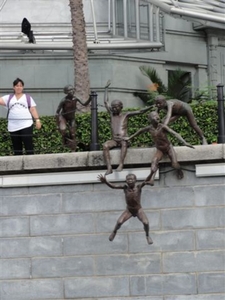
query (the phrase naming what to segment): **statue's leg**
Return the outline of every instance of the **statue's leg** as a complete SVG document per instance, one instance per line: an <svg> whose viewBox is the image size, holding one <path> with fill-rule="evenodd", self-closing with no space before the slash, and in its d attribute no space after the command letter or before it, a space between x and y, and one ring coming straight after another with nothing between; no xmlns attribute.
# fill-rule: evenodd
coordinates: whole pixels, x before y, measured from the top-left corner
<svg viewBox="0 0 225 300"><path fill-rule="evenodd" d="M120 228L122 224L118 223L117 223L113 231L110 235L109 237L109 241L113 241L116 235L117 231L118 229L119 231L119 227Z"/></svg>
<svg viewBox="0 0 225 300"><path fill-rule="evenodd" d="M153 244L153 242L150 236L149 235L149 224L144 224L144 229L146 233L146 237L148 244Z"/></svg>
<svg viewBox="0 0 225 300"><path fill-rule="evenodd" d="M178 179L182 179L184 176L183 172L179 163L178 163L176 154L174 149L172 145L172 143L169 148L168 155L171 161L172 166L175 170L176 168L177 173L177 177Z"/></svg>
<svg viewBox="0 0 225 300"><path fill-rule="evenodd" d="M71 143L70 141L69 145L72 151L76 151L77 142L76 141L76 127L75 120L71 120L73 121L69 124L69 128Z"/></svg>
<svg viewBox="0 0 225 300"><path fill-rule="evenodd" d="M73 140L75 140L76 135L75 122L71 122L69 125L70 138Z"/></svg>
<svg viewBox="0 0 225 300"><path fill-rule="evenodd" d="M60 130L60 132L62 136L62 142L65 147L66 143L66 130Z"/></svg>
<svg viewBox="0 0 225 300"><path fill-rule="evenodd" d="M66 135L67 125L66 121L64 117L60 116L59 121L59 131L62 137L62 139L63 145L66 145Z"/></svg>
<svg viewBox="0 0 225 300"><path fill-rule="evenodd" d="M163 155L162 151L161 151L157 149L156 153L151 163L151 171L149 176L147 177L146 182L152 186L154 186L154 181L156 173L158 169L158 164L161 159L162 159Z"/></svg>
<svg viewBox="0 0 225 300"><path fill-rule="evenodd" d="M113 241L113 240L115 237L118 230L119 230L123 223L127 221L128 219L132 217L132 214L127 210L125 210L122 214L117 221L117 222L114 229L110 235L109 237L109 241Z"/></svg>
<svg viewBox="0 0 225 300"><path fill-rule="evenodd" d="M147 217L142 208L140 209L139 210L137 216L139 220L143 223L144 227L144 230L146 234L146 237L148 244L153 244L153 242L150 236L149 235L149 222Z"/></svg>
<svg viewBox="0 0 225 300"><path fill-rule="evenodd" d="M127 145L128 145L127 141L121 141L121 147L120 160L119 165L116 170L120 172L121 171L123 170L124 161L127 153Z"/></svg>
<svg viewBox="0 0 225 300"><path fill-rule="evenodd" d="M206 138L204 136L203 132L199 127L196 121L192 111L191 111L187 113L187 118L189 122L189 123L191 126L199 136L201 140L203 145L207 145L208 144Z"/></svg>
<svg viewBox="0 0 225 300"><path fill-rule="evenodd" d="M105 175L111 174L113 172L112 169L111 163L110 150L111 148L116 147L117 143L115 141L111 140L108 141L103 144L103 154L105 162L107 167L107 171L106 171Z"/></svg>

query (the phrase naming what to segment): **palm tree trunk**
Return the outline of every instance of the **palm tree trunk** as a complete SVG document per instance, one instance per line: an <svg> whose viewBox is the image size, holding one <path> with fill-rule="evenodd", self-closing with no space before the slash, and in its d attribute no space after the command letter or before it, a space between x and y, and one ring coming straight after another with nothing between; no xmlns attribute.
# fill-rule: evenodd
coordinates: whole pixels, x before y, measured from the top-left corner
<svg viewBox="0 0 225 300"><path fill-rule="evenodd" d="M69 0L70 4L71 15L72 31L73 42L74 64L74 80L75 94L84 101L85 101L89 98L90 90L89 68L88 67L88 53L87 49L86 36L85 23L83 9L83 0ZM86 111L86 109L78 107L78 109L81 109L82 111Z"/></svg>

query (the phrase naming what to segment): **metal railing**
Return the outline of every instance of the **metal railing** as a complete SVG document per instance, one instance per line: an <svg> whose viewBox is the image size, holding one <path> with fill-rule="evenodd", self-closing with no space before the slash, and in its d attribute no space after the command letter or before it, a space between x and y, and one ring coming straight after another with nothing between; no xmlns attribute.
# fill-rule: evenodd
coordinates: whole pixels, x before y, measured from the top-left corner
<svg viewBox="0 0 225 300"><path fill-rule="evenodd" d="M163 18L159 8L143 0L108 0L108 6L107 10L108 18L107 23L101 24L96 21L96 3L92 0L88 0L89 2L92 14L92 22L86 23L87 46L89 50L132 49L160 49L163 45ZM5 50L72 50L72 41L71 24L69 32L56 32L55 30L44 32L36 25L32 23L32 29L36 40L36 44L29 44L26 36L19 32L0 32L0 49ZM97 30L100 26L101 30ZM39 26L43 28L42 24ZM104 26L105 30L102 30Z"/></svg>

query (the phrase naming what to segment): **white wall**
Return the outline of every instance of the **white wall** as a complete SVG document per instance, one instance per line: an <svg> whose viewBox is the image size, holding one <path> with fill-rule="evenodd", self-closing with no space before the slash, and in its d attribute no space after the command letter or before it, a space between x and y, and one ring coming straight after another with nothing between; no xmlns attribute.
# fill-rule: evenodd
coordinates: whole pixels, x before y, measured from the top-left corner
<svg viewBox="0 0 225 300"><path fill-rule="evenodd" d="M5 4L0 13L0 23L20 23L25 16L32 23L70 23L71 17L70 13L69 0L7 0L6 4ZM107 0L99 0L94 2L94 6L96 7L95 14L96 12L96 21L106 22L108 18L107 12L108 2ZM92 21L92 17L91 10L90 0L83 0L84 6L85 18L87 22Z"/></svg>

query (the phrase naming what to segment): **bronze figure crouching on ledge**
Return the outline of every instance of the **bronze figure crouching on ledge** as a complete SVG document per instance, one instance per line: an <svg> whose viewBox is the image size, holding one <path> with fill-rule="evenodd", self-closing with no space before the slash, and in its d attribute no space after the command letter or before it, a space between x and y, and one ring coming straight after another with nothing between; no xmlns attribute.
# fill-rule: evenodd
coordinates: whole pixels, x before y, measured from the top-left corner
<svg viewBox="0 0 225 300"><path fill-rule="evenodd" d="M172 123L182 116L186 117L190 125L200 138L203 145L207 145L208 144L206 139L202 131L197 124L196 120L193 113L192 109L189 104L186 103L182 101L175 99L166 100L166 98L162 95L158 95L155 99L155 105L157 108L158 113L161 110L165 110L167 113L166 117L163 119L162 123L165 125Z"/></svg>
<svg viewBox="0 0 225 300"><path fill-rule="evenodd" d="M113 172L112 169L110 155L110 149L117 147L121 147L121 151L119 165L116 170L121 171L123 170L124 160L126 156L128 146L128 142L123 138L127 137L128 127L128 120L130 117L145 113L147 111L152 107L148 107L138 111L122 112L123 106L122 102L119 100L113 100L110 107L108 100L108 88L111 83L112 82L108 81L105 87L104 102L106 108L110 115L111 135L112 136L111 140L106 141L103 145L103 155L106 163L107 169L105 176Z"/></svg>

